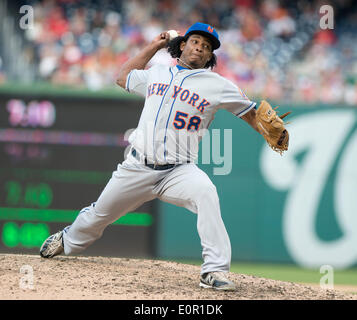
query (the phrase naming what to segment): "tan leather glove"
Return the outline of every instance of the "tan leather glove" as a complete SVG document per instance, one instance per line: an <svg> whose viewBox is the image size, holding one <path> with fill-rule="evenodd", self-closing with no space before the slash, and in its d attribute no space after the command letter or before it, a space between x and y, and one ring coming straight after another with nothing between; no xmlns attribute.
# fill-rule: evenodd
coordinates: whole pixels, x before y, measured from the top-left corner
<svg viewBox="0 0 357 320"><path fill-rule="evenodd" d="M263 100L262 101L257 110L256 115L256 121L257 127L259 131L272 149L282 155L284 151L288 151L289 141L289 133L285 128L283 119L292 112L288 112L283 115L279 117L276 112L267 101Z"/></svg>

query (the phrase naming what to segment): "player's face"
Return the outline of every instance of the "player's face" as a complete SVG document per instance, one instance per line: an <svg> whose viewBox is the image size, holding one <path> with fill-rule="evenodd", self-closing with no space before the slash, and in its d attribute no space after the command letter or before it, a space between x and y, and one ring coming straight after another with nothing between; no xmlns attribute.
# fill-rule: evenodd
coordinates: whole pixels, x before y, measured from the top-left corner
<svg viewBox="0 0 357 320"><path fill-rule="evenodd" d="M206 64L212 57L212 46L209 40L205 37L197 34L193 34L188 38L187 42L181 42L180 48L182 53L180 58L194 68L203 68Z"/></svg>

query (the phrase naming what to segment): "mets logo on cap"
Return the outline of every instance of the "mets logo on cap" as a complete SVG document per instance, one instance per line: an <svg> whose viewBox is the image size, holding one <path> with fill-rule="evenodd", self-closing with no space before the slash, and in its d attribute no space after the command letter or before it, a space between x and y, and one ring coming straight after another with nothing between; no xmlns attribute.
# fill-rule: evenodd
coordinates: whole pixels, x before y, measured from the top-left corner
<svg viewBox="0 0 357 320"><path fill-rule="evenodd" d="M207 37L211 40L213 50L217 49L220 47L220 43L218 34L214 28L211 25L199 22L195 22L187 31L186 30L185 37L190 35L193 34L199 34L203 35Z"/></svg>

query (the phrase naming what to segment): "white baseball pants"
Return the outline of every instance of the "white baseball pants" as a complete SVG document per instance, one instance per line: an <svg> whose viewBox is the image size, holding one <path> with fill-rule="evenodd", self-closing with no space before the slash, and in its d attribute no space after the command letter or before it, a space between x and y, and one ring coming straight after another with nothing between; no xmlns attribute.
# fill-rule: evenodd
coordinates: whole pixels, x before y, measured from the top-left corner
<svg viewBox="0 0 357 320"><path fill-rule="evenodd" d="M184 207L197 214L197 228L201 242L203 262L201 269L201 274L216 271L229 271L231 258L231 247L229 238L221 216L219 201L216 188L206 174L193 163L180 165L168 170L154 170L147 167L129 153L125 161L119 165L96 202L82 210L70 227L66 228L63 236L65 254L78 253L82 251L102 236L104 229L125 214L136 209L145 202L158 198L163 201L179 206Z"/></svg>

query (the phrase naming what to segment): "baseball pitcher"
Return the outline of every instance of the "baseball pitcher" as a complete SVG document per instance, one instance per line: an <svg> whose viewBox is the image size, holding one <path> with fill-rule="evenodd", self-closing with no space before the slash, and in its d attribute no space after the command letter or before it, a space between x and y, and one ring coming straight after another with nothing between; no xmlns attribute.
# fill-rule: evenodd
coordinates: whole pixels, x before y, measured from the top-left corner
<svg viewBox="0 0 357 320"><path fill-rule="evenodd" d="M135 56L127 61L120 69L117 84L131 93L145 97L145 102L137 128L129 137L130 151L123 162L117 168L96 202L81 210L73 224L51 236L44 242L40 250L40 255L45 258L51 258L62 253L67 255L81 252L102 236L104 229L126 213L134 210L145 202L158 198L169 203L184 207L197 215L197 229L201 241L203 262L200 277L200 287L221 290L235 290L236 286L228 277L231 260L231 247L229 237L221 217L220 206L216 188L210 179L195 163L202 134L209 126L218 110L225 109L237 117L242 119L263 136L272 149L281 153L288 149L289 136L282 119L286 115L279 117L266 100L258 106L252 101L233 83L211 70L216 64L216 57L213 51L220 47L219 35L212 26L198 22L191 26L183 36L178 36L170 40L170 33L164 32L159 35ZM177 59L177 66L155 65L146 70L147 64L157 51L166 47L172 57Z"/></svg>

